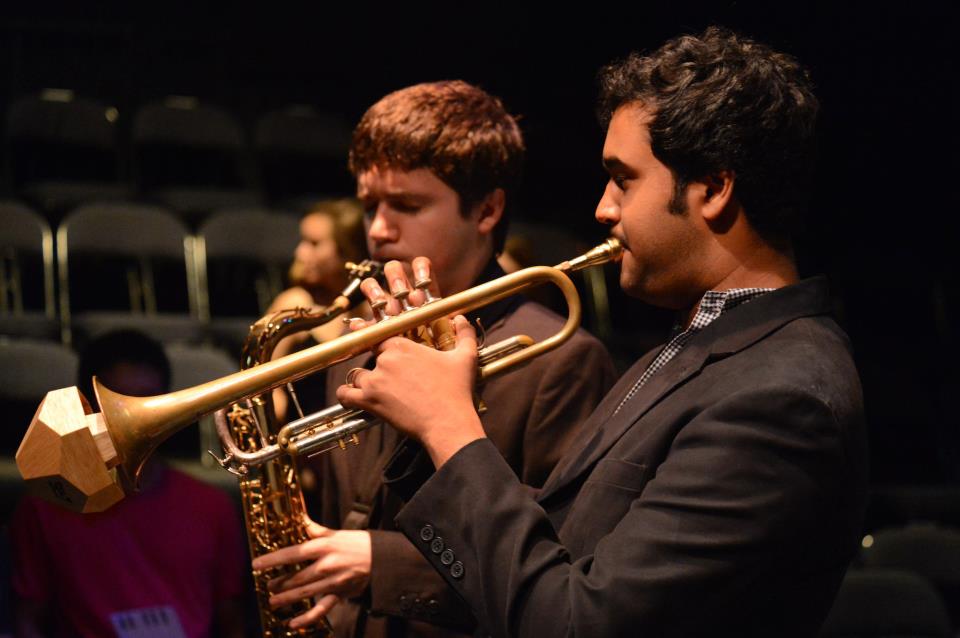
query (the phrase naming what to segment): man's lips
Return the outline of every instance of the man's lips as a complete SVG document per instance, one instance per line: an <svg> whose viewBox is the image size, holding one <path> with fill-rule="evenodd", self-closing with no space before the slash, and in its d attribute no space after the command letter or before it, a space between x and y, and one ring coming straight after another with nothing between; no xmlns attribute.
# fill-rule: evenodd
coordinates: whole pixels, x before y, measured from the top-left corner
<svg viewBox="0 0 960 638"><path fill-rule="evenodd" d="M375 251L372 256L373 259L382 263L393 260L408 262L412 260L410 257L398 255L395 251Z"/></svg>

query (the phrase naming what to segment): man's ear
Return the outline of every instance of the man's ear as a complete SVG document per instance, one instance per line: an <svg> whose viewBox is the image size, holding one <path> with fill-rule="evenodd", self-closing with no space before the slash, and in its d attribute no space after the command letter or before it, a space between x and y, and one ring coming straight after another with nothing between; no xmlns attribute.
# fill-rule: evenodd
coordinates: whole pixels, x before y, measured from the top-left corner
<svg viewBox="0 0 960 638"><path fill-rule="evenodd" d="M724 170L704 176L699 181L703 187L700 191L702 199L700 209L701 214L708 223L717 222L733 199L735 175L732 171Z"/></svg>
<svg viewBox="0 0 960 638"><path fill-rule="evenodd" d="M496 188L485 196L481 201L474 205L473 213L478 215L477 219L478 229L481 234L490 234L500 221L503 215L505 207L505 191L501 188Z"/></svg>

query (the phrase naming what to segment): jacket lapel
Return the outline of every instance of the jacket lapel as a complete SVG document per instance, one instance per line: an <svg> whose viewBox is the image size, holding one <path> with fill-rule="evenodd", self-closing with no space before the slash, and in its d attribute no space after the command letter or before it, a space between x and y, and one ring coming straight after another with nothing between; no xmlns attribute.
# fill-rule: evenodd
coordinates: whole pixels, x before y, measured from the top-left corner
<svg viewBox="0 0 960 638"><path fill-rule="evenodd" d="M540 492L539 500L543 500L587 471L639 420L656 404L697 373L711 360L716 360L740 351L796 318L825 313L830 309L825 279L815 278L776 290L726 312L692 338L683 349L660 370L614 415L616 407L646 369L658 349L644 357L625 374L590 417L588 427L596 433L581 447L572 447L562 458Z"/></svg>

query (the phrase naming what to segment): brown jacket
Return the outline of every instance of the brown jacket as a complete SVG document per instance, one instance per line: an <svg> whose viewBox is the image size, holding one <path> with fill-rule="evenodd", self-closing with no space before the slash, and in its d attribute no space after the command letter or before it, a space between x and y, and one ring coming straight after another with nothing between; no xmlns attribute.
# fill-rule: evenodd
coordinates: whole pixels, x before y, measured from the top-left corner
<svg viewBox="0 0 960 638"><path fill-rule="evenodd" d="M475 623L467 607L392 523L404 502L383 487L379 480L382 469L401 438L394 429L383 427L360 433L360 445L314 458L312 465L319 479L320 503L312 503L311 512L325 525L337 528L363 526L367 504L372 505L368 522L372 538L372 573L370 590L364 599L341 604L330 617L338 635L392 636L399 635L455 636L472 629ZM612 362L600 342L582 330L562 347L486 384L479 392L488 410L480 417L487 435L522 482L535 487L541 486L570 442L583 435L580 427L616 379ZM516 296L481 309L478 314L485 331L487 345L518 334L526 334L538 341L558 331L563 319L539 305ZM331 403L336 402L335 392L350 368L372 365L368 354L328 369L327 394ZM360 492L374 493L360 496L361 504L354 505Z"/></svg>

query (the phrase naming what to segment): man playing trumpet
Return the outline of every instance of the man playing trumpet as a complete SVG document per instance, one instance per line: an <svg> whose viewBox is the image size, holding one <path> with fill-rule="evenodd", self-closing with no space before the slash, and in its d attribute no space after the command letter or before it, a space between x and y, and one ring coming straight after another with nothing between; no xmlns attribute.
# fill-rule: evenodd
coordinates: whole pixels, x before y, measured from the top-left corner
<svg viewBox="0 0 960 638"><path fill-rule="evenodd" d="M464 317L455 318L456 348L438 352L396 337L379 345L376 369L359 373L337 392L342 404L375 413L422 444L437 471L422 485L402 454L386 473L393 489L410 497L395 521L411 542L470 606L484 632L496 636L641 635L815 636L856 546L866 494L865 438L860 387L846 336L829 316L829 300L823 279L799 280L789 241L789 225L803 199L818 104L805 71L790 56L713 27L700 36L675 38L648 56L634 55L602 72L601 112L608 129L602 159L610 177L595 214L626 246L619 280L627 293L679 312L680 326L667 344L637 361L587 421L592 435L570 447L536 496L524 489L491 444L474 412L471 395L476 367L476 335ZM257 559L255 567L299 560L306 550L300 546ZM436 538L442 538L443 552L433 552Z"/></svg>
<svg viewBox="0 0 960 638"><path fill-rule="evenodd" d="M391 262L386 266L387 292L370 279L363 287L375 308L395 315L401 308L398 291L412 291L408 303L419 303L423 294L412 287L405 270L416 255L426 255L434 265L431 294L447 296L503 275L494 257L502 248L507 230L507 206L518 186L524 147L520 129L498 99L462 81L420 84L387 95L368 110L355 130L349 164L357 180L358 197L365 208L368 246L372 259ZM308 624L328 614L337 635L458 635L475 625L468 609L392 523L403 502L384 489L379 476L402 437L390 428L375 428L359 434L359 444L343 453L320 455L313 463L321 496L311 509L320 523L309 532L316 538L304 545L313 564L286 585L295 586L308 578L316 579L295 593L274 596L276 605L314 595L318 602L312 611L294 621L294 626ZM601 343L581 330L568 343L506 377L490 381L478 393L487 408L480 421L487 435L520 482L539 488L569 443L582 434L581 425L615 380L613 365ZM475 312L491 343L520 333L539 339L556 332L563 320L541 306L514 296ZM349 371L373 365L372 355L364 355L328 370L329 402L336 402L335 392Z"/></svg>

